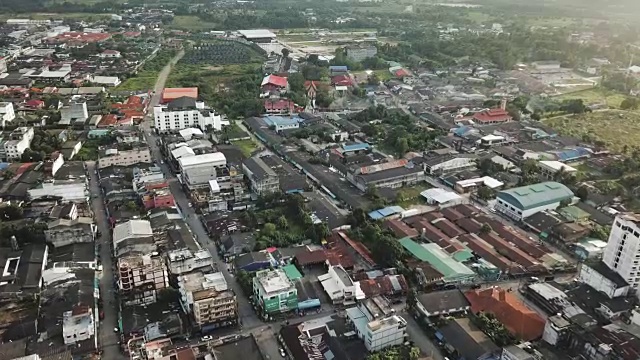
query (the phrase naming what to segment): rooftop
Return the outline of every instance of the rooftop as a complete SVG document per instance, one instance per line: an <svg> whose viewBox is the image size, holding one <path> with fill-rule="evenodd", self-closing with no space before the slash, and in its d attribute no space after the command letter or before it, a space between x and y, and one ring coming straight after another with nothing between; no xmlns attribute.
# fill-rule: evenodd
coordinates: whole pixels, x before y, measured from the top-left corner
<svg viewBox="0 0 640 360"><path fill-rule="evenodd" d="M623 277L619 274L610 268L602 261L596 261L592 262L588 262L583 265L588 266L612 282L618 287L624 287L629 285Z"/></svg>
<svg viewBox="0 0 640 360"><path fill-rule="evenodd" d="M417 300L429 313L433 313L446 311L452 309L462 309L471 306L461 290L455 289L451 290L437 291L429 293L425 293L418 295Z"/></svg>
<svg viewBox="0 0 640 360"><path fill-rule="evenodd" d="M178 160L181 168L192 166L202 165L210 163L222 163L226 164L226 159L223 153L219 152L213 152L215 153L210 153L198 155L193 156L183 157Z"/></svg>
<svg viewBox="0 0 640 360"><path fill-rule="evenodd" d="M455 260L437 245L432 243L426 244L420 244L408 238L399 239L401 245L414 256L420 260L428 263L447 278L454 279L460 277L472 277L476 274L471 269Z"/></svg>
<svg viewBox="0 0 640 360"><path fill-rule="evenodd" d="M545 182L501 191L496 196L522 210L527 210L573 198L573 192L563 184L556 182Z"/></svg>
<svg viewBox="0 0 640 360"><path fill-rule="evenodd" d="M294 284L289 279L286 274L284 270L280 269L276 269L274 270L266 270L260 271L256 273L256 278L259 283L267 294L275 293L287 290L294 287Z"/></svg>
<svg viewBox="0 0 640 360"><path fill-rule="evenodd" d="M130 220L124 223L116 225L113 230L113 240L115 244L121 241L129 238L138 237L145 237L153 235L153 232L149 221L145 220Z"/></svg>
<svg viewBox="0 0 640 360"><path fill-rule="evenodd" d="M275 34L269 30L265 29L253 29L251 30L238 30L238 33L244 37L248 39L273 38L276 38L276 34Z"/></svg>

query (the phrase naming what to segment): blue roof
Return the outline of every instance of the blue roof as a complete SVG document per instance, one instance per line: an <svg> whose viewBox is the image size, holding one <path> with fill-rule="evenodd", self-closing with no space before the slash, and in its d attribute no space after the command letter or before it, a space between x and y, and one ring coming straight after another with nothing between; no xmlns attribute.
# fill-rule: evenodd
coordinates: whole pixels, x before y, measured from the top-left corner
<svg viewBox="0 0 640 360"><path fill-rule="evenodd" d="M344 151L356 151L365 150L370 148L370 145L366 143L356 143L358 144L345 145L342 147Z"/></svg>
<svg viewBox="0 0 640 360"><path fill-rule="evenodd" d="M331 71L337 70L338 71L348 71L348 67L346 66L330 66L329 69Z"/></svg>
<svg viewBox="0 0 640 360"><path fill-rule="evenodd" d="M3 170L9 167L10 165L10 163L0 163L0 170Z"/></svg>
<svg viewBox="0 0 640 360"><path fill-rule="evenodd" d="M369 212L368 215L371 219L376 220L378 220L384 218L384 214L383 216L378 210L374 210L376 211Z"/></svg>
<svg viewBox="0 0 640 360"><path fill-rule="evenodd" d="M388 216L400 213L404 211L403 207L397 206L391 206L373 211L367 214L373 219L376 220L384 218Z"/></svg>
<svg viewBox="0 0 640 360"><path fill-rule="evenodd" d="M577 147L579 148L560 150L562 151L550 152L557 157L558 161L569 161L577 159L591 155L591 152L587 148Z"/></svg>
<svg viewBox="0 0 640 360"><path fill-rule="evenodd" d="M276 126L284 126L297 124L302 120L298 117L293 117L271 116L266 116L264 119L265 123L269 126L275 125Z"/></svg>

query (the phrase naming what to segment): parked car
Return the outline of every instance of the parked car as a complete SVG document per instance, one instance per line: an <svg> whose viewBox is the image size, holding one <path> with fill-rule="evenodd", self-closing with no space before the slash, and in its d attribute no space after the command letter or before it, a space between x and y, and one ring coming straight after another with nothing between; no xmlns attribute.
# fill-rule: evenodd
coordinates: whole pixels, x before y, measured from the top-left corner
<svg viewBox="0 0 640 360"><path fill-rule="evenodd" d="M209 341L213 339L213 337L209 335L207 335L203 337L202 336L201 341Z"/></svg>

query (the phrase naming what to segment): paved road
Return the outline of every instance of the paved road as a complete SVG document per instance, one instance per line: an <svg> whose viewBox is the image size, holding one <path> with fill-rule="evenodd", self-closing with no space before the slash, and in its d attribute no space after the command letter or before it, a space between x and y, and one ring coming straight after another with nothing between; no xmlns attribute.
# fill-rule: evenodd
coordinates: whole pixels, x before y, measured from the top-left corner
<svg viewBox="0 0 640 360"><path fill-rule="evenodd" d="M405 311L401 311L397 314L401 316L407 321L407 332L409 336L409 339L413 341L415 346L421 349L424 354L431 357L435 360L444 360L445 358L436 344L432 341L421 327L412 316Z"/></svg>
<svg viewBox="0 0 640 360"><path fill-rule="evenodd" d="M101 245L100 253L100 257L103 268L102 275L100 282L100 293L103 303L104 318L99 322L99 341L100 347L103 351L102 359L109 360L118 360L126 358L120 351L120 347L118 343L120 339L118 334L114 333L114 328L118 326L119 306L114 296L116 291L113 286L112 256L110 248L111 233L106 216L102 194L95 171L96 166L94 162L86 162L90 178L90 192L92 196L91 203L95 216L96 223L101 236L95 240Z"/></svg>
<svg viewBox="0 0 640 360"><path fill-rule="evenodd" d="M151 99L149 107L152 115L153 113L153 107L159 104L161 97L162 90L164 89L166 81L171 71L173 65L175 65L185 54L184 50L180 50L174 57L162 70L159 74L154 87L154 94Z"/></svg>

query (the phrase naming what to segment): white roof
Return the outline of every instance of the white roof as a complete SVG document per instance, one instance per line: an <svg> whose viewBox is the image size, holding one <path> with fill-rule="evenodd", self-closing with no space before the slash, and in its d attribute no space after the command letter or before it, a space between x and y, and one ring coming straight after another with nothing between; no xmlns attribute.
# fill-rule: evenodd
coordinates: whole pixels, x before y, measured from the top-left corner
<svg viewBox="0 0 640 360"><path fill-rule="evenodd" d="M347 91L348 89L348 87L346 86L335 86L335 90L338 91Z"/></svg>
<svg viewBox="0 0 640 360"><path fill-rule="evenodd" d="M90 81L94 83L107 84L112 84L117 83L119 82L119 78L115 76L94 76L90 78Z"/></svg>
<svg viewBox="0 0 640 360"><path fill-rule="evenodd" d="M640 73L640 66L634 65L630 67L629 68L628 70L634 73Z"/></svg>
<svg viewBox="0 0 640 360"><path fill-rule="evenodd" d="M251 30L238 30L238 33L245 37L246 38L250 39L251 38L276 38L276 34L266 29L255 29Z"/></svg>
<svg viewBox="0 0 640 360"><path fill-rule="evenodd" d="M118 243L129 238L152 236L153 232L149 221L145 220L129 220L128 222L116 225L113 231L113 238L114 244Z"/></svg>
<svg viewBox="0 0 640 360"><path fill-rule="evenodd" d="M492 133L481 138L481 140L490 141L504 140L505 139L503 136L493 135Z"/></svg>
<svg viewBox="0 0 640 360"><path fill-rule="evenodd" d="M200 129L196 128L186 128L188 129L183 129L179 131L180 135L186 140L190 140L193 136L197 135L198 136L203 136L203 132Z"/></svg>
<svg viewBox="0 0 640 360"><path fill-rule="evenodd" d="M458 181L456 184L461 186L464 187L476 185L476 184L481 183L484 185L493 189L500 187L504 185L504 183L496 179L489 176L485 176L483 177L477 178Z"/></svg>
<svg viewBox="0 0 640 360"><path fill-rule="evenodd" d="M191 156L195 156L194 152L190 147L186 146L181 146L171 151L172 156L177 160L181 159L182 158Z"/></svg>
<svg viewBox="0 0 640 360"><path fill-rule="evenodd" d="M453 192L444 189L438 188L431 188L433 189L428 189L421 192L421 195L427 199L430 199L441 204L451 201L458 200L462 197Z"/></svg>
<svg viewBox="0 0 640 360"><path fill-rule="evenodd" d="M210 190L212 193L216 193L220 192L220 187L217 181L218 180L210 180L209 182Z"/></svg>
<svg viewBox="0 0 640 360"><path fill-rule="evenodd" d="M555 171L559 171L562 169L566 172L575 172L579 171L577 169L558 161L539 161L539 164L543 165Z"/></svg>
<svg viewBox="0 0 640 360"><path fill-rule="evenodd" d="M219 152L213 152L215 153L210 153L192 156L186 157L181 158L178 160L181 168L193 166L210 163L222 163L226 164L226 158L223 153Z"/></svg>

